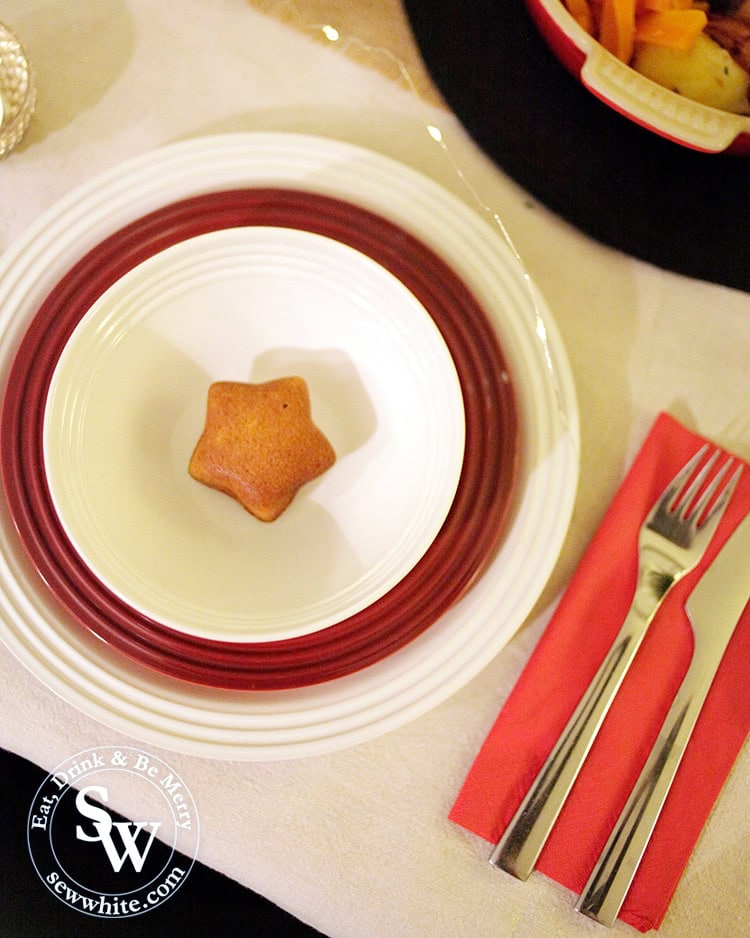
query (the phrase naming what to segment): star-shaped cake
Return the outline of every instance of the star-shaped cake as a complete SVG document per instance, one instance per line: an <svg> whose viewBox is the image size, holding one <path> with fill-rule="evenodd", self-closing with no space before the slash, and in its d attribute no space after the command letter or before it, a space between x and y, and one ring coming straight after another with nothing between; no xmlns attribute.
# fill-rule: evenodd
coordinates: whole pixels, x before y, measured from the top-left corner
<svg viewBox="0 0 750 938"><path fill-rule="evenodd" d="M233 497L258 519L269 522L277 518L289 505L302 486L320 475L334 464L336 457L330 442L312 420L309 392L305 380L297 376L281 378L258 384L226 381L214 383L209 387L205 425L189 463L189 473L196 480Z"/></svg>

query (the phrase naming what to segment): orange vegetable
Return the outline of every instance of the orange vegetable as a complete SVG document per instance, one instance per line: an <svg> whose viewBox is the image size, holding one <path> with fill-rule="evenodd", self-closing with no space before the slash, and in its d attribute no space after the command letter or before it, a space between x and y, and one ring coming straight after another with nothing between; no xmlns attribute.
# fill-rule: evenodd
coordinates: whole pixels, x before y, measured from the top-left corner
<svg viewBox="0 0 750 938"><path fill-rule="evenodd" d="M636 0L603 0L599 25L599 41L604 47L618 58L625 62L629 62L633 53L635 38L635 24Z"/></svg>
<svg viewBox="0 0 750 938"><path fill-rule="evenodd" d="M646 11L662 12L672 10L678 10L691 9L693 6L693 0L638 0L637 7L637 15Z"/></svg>
<svg viewBox="0 0 750 938"><path fill-rule="evenodd" d="M698 35L706 25L708 4L703 0L564 0L566 7L582 28L597 38L603 46L627 64L633 56L635 41L686 50L690 48Z"/></svg>
<svg viewBox="0 0 750 938"><path fill-rule="evenodd" d="M591 7L588 0L565 0L566 6L573 17L586 32L592 34L594 30L594 22Z"/></svg>
<svg viewBox="0 0 750 938"><path fill-rule="evenodd" d="M668 10L661 12L644 12L636 21L635 37L637 41L683 50L687 50L691 48L696 38L703 30L707 22L707 16L702 10L687 9L685 10Z"/></svg>

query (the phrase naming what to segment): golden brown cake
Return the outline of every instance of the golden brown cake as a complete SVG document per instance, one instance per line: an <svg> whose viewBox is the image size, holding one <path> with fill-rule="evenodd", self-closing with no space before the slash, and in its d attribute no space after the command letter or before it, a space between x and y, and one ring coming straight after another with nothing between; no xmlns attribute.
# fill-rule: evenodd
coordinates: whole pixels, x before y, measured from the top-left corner
<svg viewBox="0 0 750 938"><path fill-rule="evenodd" d="M258 519L268 522L277 518L288 506L301 486L317 477L333 465L336 457L330 442L312 421L309 393L304 378L285 377L259 384L235 382L216 382L209 386L205 427L190 460L189 473L196 480L233 497Z"/></svg>

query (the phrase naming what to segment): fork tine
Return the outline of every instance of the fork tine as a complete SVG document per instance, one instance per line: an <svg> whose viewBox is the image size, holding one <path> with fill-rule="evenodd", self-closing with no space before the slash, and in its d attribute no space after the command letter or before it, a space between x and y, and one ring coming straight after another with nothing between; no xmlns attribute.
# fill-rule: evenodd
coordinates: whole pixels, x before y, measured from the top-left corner
<svg viewBox="0 0 750 938"><path fill-rule="evenodd" d="M676 495L680 492L705 454L709 447L708 444L704 444L690 459L670 482L665 489L662 494L653 507L653 511L668 512Z"/></svg>
<svg viewBox="0 0 750 938"><path fill-rule="evenodd" d="M731 456L725 463L707 488L692 516L699 527L704 530L708 525L714 530L720 521L742 473L743 466L739 464L710 509L705 518L701 522L701 516L707 507L733 461Z"/></svg>
<svg viewBox="0 0 750 938"><path fill-rule="evenodd" d="M723 480L733 460L730 456L721 467L710 482L706 487L700 497L692 507L686 506L684 517L686 521L695 520L696 524L703 515ZM718 450L714 455L718 457Z"/></svg>
<svg viewBox="0 0 750 938"><path fill-rule="evenodd" d="M692 515L690 511L690 507L700 489L703 485L707 477L720 455L719 451L716 449L692 480L691 483L678 500L673 509L673 511L685 520L689 520Z"/></svg>

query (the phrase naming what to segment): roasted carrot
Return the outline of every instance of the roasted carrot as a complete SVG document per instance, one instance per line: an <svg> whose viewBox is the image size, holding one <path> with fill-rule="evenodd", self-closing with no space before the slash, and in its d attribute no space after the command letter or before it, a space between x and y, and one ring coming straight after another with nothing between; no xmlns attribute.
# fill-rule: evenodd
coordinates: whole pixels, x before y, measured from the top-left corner
<svg viewBox="0 0 750 938"><path fill-rule="evenodd" d="M594 30L594 22L591 7L588 0L565 0L566 7L573 17L586 32L593 34Z"/></svg>
<svg viewBox="0 0 750 938"><path fill-rule="evenodd" d="M691 9L693 6L693 0L638 0L636 9L637 15L647 11L662 12L672 10L680 10Z"/></svg>
<svg viewBox="0 0 750 938"><path fill-rule="evenodd" d="M602 45L618 58L627 63L633 54L635 38L635 26L636 0L603 0L599 25L599 40Z"/></svg>
<svg viewBox="0 0 750 938"><path fill-rule="evenodd" d="M636 19L635 37L637 41L683 50L687 50L691 48L696 38L703 30L707 22L707 17L704 11L693 9L684 10L668 10L661 12L645 12Z"/></svg>

